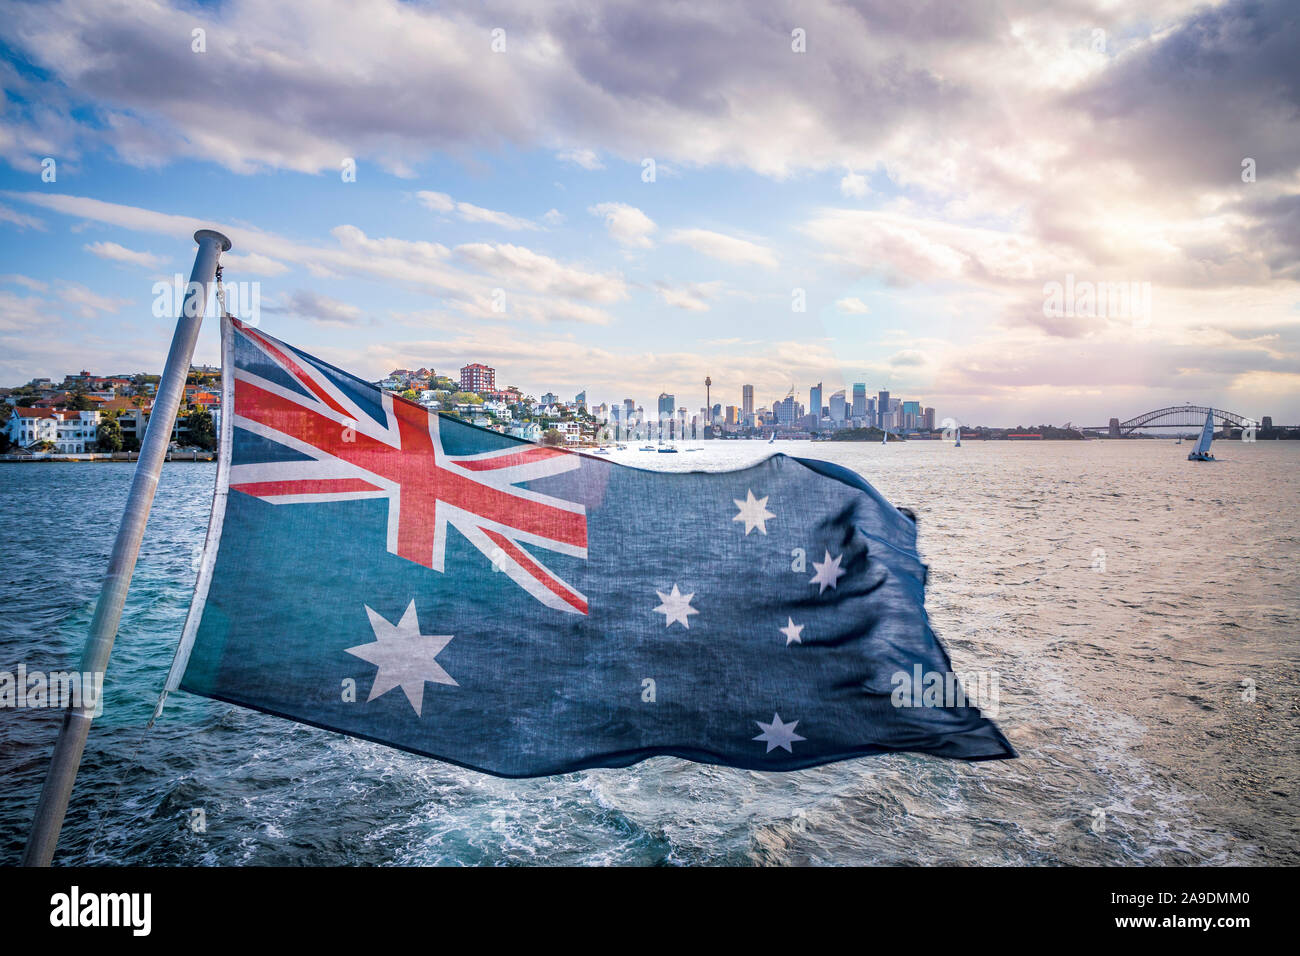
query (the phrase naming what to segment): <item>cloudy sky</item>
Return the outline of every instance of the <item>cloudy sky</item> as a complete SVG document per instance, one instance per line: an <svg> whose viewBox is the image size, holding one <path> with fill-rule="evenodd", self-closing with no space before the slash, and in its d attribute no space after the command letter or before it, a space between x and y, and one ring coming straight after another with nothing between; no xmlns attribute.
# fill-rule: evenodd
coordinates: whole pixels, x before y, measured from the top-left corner
<svg viewBox="0 0 1300 956"><path fill-rule="evenodd" d="M709 374L715 401L739 405L742 383L755 383L760 405L817 382L885 387L968 423L1099 423L1185 400L1300 423L1300 5L1284 1L1189 3L1173 0L1034 2L540 2L400 3L390 0L170 3L155 0L0 1L0 385L87 367L105 372L161 369L174 319L154 316L155 282L191 268L194 228L213 224L232 237L226 281L259 283L261 327L367 378L403 365L451 372L469 360L496 365L501 385L649 404L661 389L696 410ZM1144 291L1099 313L1080 290L1099 282ZM196 360L217 361L215 323L208 324ZM1075 293L1049 301L1052 282Z"/></svg>

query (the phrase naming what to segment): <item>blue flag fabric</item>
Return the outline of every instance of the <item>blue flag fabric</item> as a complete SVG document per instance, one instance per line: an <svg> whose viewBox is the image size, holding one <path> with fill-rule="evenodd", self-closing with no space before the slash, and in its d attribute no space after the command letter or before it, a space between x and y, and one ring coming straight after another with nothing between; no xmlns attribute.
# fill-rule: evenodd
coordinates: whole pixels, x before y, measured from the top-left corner
<svg viewBox="0 0 1300 956"><path fill-rule="evenodd" d="M856 474L837 466L778 454L750 467L723 473L662 473L522 441L426 411L235 320L223 323L224 389L221 458L211 524L193 603L169 686L507 777L538 776L594 767L623 767L657 754L760 770L788 771L858 756L907 750L972 761L1016 756L1001 732L965 700L899 695L899 676L952 675L950 660L929 626L924 608L925 567L916 554L916 525Z"/></svg>

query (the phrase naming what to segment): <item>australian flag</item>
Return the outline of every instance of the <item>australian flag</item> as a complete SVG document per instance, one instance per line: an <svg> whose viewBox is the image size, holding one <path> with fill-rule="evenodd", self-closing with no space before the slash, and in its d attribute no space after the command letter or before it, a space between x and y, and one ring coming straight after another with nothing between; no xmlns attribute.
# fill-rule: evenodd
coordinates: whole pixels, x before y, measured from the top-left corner
<svg viewBox="0 0 1300 956"><path fill-rule="evenodd" d="M224 396L218 488L193 603L168 686L503 776L538 776L595 767L623 767L657 754L759 770L788 771L859 756L906 750L974 761L1016 756L999 729L966 700L898 693L899 675L952 677L950 660L928 624L914 522L854 473L835 465L779 455L730 473L662 473L520 440L430 412L229 318L223 323Z"/></svg>

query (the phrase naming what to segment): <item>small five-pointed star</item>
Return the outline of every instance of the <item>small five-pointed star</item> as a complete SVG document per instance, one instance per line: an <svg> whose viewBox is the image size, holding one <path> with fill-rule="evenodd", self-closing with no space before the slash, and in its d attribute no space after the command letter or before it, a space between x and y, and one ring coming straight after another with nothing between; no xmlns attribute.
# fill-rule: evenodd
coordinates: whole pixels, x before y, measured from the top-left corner
<svg viewBox="0 0 1300 956"><path fill-rule="evenodd" d="M816 570L816 574L810 579L810 584L819 584L819 595L828 587L836 588L837 578L847 573L839 567L843 555L837 555L833 560L826 549L823 562L814 562L813 566Z"/></svg>
<svg viewBox="0 0 1300 956"><path fill-rule="evenodd" d="M698 614L697 610L690 606L694 593L683 595L679 592L678 585L674 584L670 593L656 592L662 603L653 610L658 613L662 613L666 616L665 626L669 628L674 621L679 621L685 628L689 629L689 615Z"/></svg>
<svg viewBox="0 0 1300 956"><path fill-rule="evenodd" d="M801 637L801 633L806 625L795 625L792 618L788 617L788 622L787 626L779 629L787 638L787 646L795 642L802 643Z"/></svg>
<svg viewBox="0 0 1300 956"><path fill-rule="evenodd" d="M767 745L765 753L770 753L773 749L780 747L793 754L791 743L798 741L807 740L793 731L799 722L798 720L784 724L775 712L772 723L755 722L764 732L752 738L756 741L765 741Z"/></svg>
<svg viewBox="0 0 1300 956"><path fill-rule="evenodd" d="M745 532L746 536L756 528L766 536L765 521L776 516L765 508L769 499L768 496L756 500L751 489L748 489L747 500L733 499L734 504L738 507L739 513L733 517L733 521L743 521L745 525Z"/></svg>
<svg viewBox="0 0 1300 956"><path fill-rule="evenodd" d="M375 642L346 649L350 653L378 667L367 701L372 701L392 689L400 686L417 715L421 716L425 681L458 686L457 682L434 660L454 635L429 636L420 634L415 604L413 599L398 624L394 625L367 605L366 610L376 638Z"/></svg>

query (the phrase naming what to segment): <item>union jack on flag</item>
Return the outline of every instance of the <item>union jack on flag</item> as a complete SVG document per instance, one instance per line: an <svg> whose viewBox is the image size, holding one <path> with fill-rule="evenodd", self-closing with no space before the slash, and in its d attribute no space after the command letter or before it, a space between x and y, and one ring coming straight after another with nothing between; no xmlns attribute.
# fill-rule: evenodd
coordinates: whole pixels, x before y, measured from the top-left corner
<svg viewBox="0 0 1300 956"><path fill-rule="evenodd" d="M586 519L584 506L520 487L520 483L573 470L581 465L580 457L560 449L534 445L512 446L474 454L449 455L442 445L439 415L389 393L379 392L382 420L361 406L353 388L332 369L234 319L238 335L298 388L287 387L249 367L235 367L234 426L300 453L302 458L235 465L230 470L230 488L280 506L376 498L387 501L386 547L389 553L443 573L448 525L457 530L523 589L550 608L586 614L587 598L546 568L525 548L526 544L582 558L588 556Z"/></svg>
<svg viewBox="0 0 1300 956"><path fill-rule="evenodd" d="M537 776L669 756L761 770L794 770L853 757L907 750L973 761L1015 756L999 729L969 700L938 700L930 680L951 686L952 664L929 626L924 607L925 568L916 554L916 524L855 473L831 464L777 454L735 471L667 473L531 443L428 411L229 317L222 326L223 397L214 503L191 608L167 685L504 777Z"/></svg>

